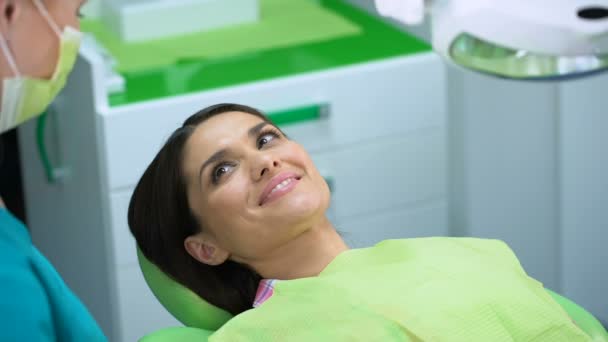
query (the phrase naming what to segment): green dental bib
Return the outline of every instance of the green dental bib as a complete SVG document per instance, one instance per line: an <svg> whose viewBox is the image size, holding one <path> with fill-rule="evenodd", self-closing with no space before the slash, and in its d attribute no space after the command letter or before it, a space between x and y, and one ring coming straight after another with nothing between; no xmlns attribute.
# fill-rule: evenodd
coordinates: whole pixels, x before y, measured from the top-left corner
<svg viewBox="0 0 608 342"><path fill-rule="evenodd" d="M231 319L210 337L208 341L552 341L591 341L590 337L577 327L558 303L554 301L539 282L527 276L512 252L504 243L493 240L441 238L384 241L372 248L350 250L341 254L317 277L277 282L271 298L258 308L247 311Z"/></svg>

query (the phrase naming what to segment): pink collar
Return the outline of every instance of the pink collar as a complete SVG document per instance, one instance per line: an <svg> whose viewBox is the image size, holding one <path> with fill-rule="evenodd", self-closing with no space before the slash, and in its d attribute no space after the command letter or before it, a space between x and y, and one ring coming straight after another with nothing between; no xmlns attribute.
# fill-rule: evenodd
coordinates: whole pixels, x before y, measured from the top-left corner
<svg viewBox="0 0 608 342"><path fill-rule="evenodd" d="M253 304L253 307L256 308L258 307L271 297L273 295L275 283L279 280L275 279L262 279L259 284Z"/></svg>

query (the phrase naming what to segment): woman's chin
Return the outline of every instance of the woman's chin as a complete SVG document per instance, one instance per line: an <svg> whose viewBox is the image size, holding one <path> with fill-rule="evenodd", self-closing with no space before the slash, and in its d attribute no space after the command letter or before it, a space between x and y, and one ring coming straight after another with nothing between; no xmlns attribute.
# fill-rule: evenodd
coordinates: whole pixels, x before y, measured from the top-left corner
<svg viewBox="0 0 608 342"><path fill-rule="evenodd" d="M271 216L278 216L292 220L305 219L320 215L324 215L327 209L327 205L323 199L317 194L293 192L285 195L268 204L264 209L271 211Z"/></svg>

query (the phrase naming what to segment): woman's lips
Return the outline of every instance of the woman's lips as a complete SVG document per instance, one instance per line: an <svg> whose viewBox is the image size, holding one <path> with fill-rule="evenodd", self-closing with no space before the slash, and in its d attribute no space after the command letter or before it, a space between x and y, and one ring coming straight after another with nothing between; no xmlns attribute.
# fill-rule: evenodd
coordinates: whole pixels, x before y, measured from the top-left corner
<svg viewBox="0 0 608 342"><path fill-rule="evenodd" d="M294 173L290 172L283 172L272 178L264 189L260 197L259 204L261 206L270 202L277 199L293 190L299 182L301 177Z"/></svg>

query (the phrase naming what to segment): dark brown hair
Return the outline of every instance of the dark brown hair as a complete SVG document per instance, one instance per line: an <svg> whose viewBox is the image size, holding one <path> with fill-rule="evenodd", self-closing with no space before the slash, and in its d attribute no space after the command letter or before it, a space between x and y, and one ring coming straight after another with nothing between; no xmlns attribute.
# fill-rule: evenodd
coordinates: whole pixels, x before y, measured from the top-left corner
<svg viewBox="0 0 608 342"><path fill-rule="evenodd" d="M201 110L190 117L172 134L147 168L138 183L131 198L128 213L128 223L131 231L144 255L168 275L197 294L206 301L235 315L251 308L261 276L247 266L228 260L219 266L209 266L194 259L184 248L184 239L201 231L201 225L191 211L188 203L185 179L182 169L185 145L197 126L209 118L223 113L236 111L252 114L270 123L268 118L256 109L238 104L218 104Z"/></svg>

